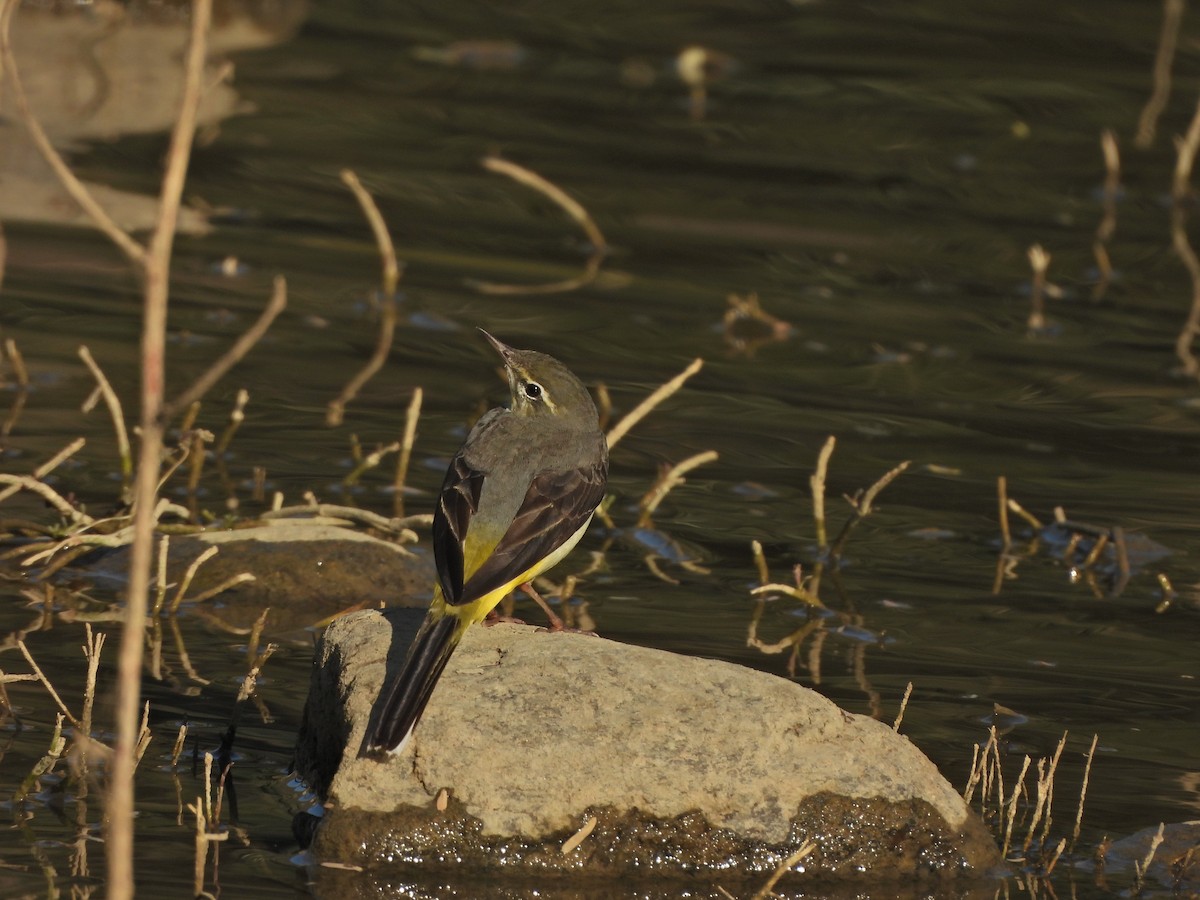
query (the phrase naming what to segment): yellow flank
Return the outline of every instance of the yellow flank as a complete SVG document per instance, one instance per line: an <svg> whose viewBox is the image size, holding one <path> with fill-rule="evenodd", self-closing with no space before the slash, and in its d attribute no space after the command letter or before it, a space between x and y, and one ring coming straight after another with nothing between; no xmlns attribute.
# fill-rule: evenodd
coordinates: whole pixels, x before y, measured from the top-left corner
<svg viewBox="0 0 1200 900"><path fill-rule="evenodd" d="M553 552L531 567L492 591L467 604L455 606L446 603L439 584L435 584L433 600L429 612L432 617L439 618L449 615L459 619L453 639L455 643L470 625L480 622L510 593L518 587L531 581L539 575L555 566L568 555L585 533L591 520L590 516L577 531ZM496 540L483 554L471 554L479 560L472 565L469 561L466 571L473 574L500 541ZM471 547L471 540L468 534L467 546Z"/></svg>

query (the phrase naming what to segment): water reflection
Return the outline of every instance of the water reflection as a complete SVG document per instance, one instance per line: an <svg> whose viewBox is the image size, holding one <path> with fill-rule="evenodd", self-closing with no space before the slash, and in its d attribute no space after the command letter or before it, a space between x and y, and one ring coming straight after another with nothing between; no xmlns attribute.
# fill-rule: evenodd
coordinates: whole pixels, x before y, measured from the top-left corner
<svg viewBox="0 0 1200 900"><path fill-rule="evenodd" d="M1159 7L1105 1L1085 9L1016 3L880 8L820 5L501 8L426 6L396 18L351 2L322 5L291 42L238 56L237 81L211 91L215 140L198 151L188 190L220 212L209 235L179 248L170 351L173 383L187 384L262 300L274 271L287 271L295 313L213 395L194 425L220 436L243 386L252 394L234 443L199 467L196 490L175 496L190 518L267 508L276 489L293 503L307 491L390 511L392 475L374 468L346 487L345 450L397 443L414 387L424 391L405 511L420 512L476 403L497 388L470 335L478 324L572 360L620 414L698 355L706 369L613 452L613 526L592 533L551 592L578 627L683 652L717 655L812 683L847 708L889 719L912 682L904 729L961 786L999 706L1015 711L998 745L1009 790L1025 753L1051 757L1065 728L1060 804L1073 804L1091 734L1100 733L1081 844L1194 813L1196 676L1195 382L1170 373L1193 285L1171 254L1192 217L1188 202L1164 208L1177 160L1168 135L1186 130L1193 103L1178 78L1148 151L1130 141L1149 89ZM96 518L118 492L120 474L109 423L77 412L95 384L75 353L86 342L124 397L135 382L136 311L126 274L92 236L19 224L20 208L4 206L9 251L0 325L26 358L22 377L5 349L2 470L30 473L81 434L89 443L47 480ZM181 813L213 780L165 767L181 723L191 723L185 761L218 751L247 666L252 625L221 604L156 622L146 683L155 738L142 778L146 886L169 894L190 888L195 820ZM26 9L16 27L31 92L90 180L144 198L156 189L160 127L169 92L149 98L95 64L123 40L98 13L76 27ZM312 656L302 630L279 641L240 725L239 812L252 852L220 857L221 888L254 896L305 890L286 860L296 797L275 779L286 764ZM49 590L9 591L0 612L5 672L18 668L17 638L50 668L64 698L82 695L84 621L110 632L119 582L81 591L67 567ZM392 355L334 430L322 426L325 407L372 349L376 251L336 173L348 165L372 188L407 267ZM81 891L103 874L73 857L98 796L74 797L47 778L14 842L28 869L12 877L31 892L76 870ZM609 246L600 275L568 295L484 297L463 282L532 283L570 278L588 254L557 209L481 170L477 160L495 151L560 185L588 211ZM832 567L813 532L808 474L827 434L840 440L828 491L832 522L848 514L838 499L912 458ZM12 682L4 742L6 791L47 753L54 723L41 685ZM687 46L739 61L706 91L702 119L672 67ZM639 529L639 504L658 468L712 450L720 460L691 473ZM769 582L747 549L757 540L775 578L799 561L798 592L821 564L820 606L748 591ZM25 168L10 112L4 155L39 216L68 217ZM1029 246L1050 253L1043 304L1053 328L1029 335ZM1002 539L997 477L1039 523L1014 522ZM5 520L45 521L40 497L5 500ZM175 36L152 42L156 71L171 70ZM46 59L73 75L62 91L35 70ZM272 42L294 31L291 6L264 30ZM1118 135L1120 171L1096 144L1106 128ZM181 27L150 19L132 33L182 35Z"/></svg>

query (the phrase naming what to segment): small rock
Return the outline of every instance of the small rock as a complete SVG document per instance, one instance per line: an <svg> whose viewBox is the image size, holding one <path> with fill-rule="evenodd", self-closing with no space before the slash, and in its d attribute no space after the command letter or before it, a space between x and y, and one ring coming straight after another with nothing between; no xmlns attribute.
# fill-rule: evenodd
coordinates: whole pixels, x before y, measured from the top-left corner
<svg viewBox="0 0 1200 900"><path fill-rule="evenodd" d="M296 754L296 769L328 802L311 850L320 860L405 875L455 872L666 877L720 875L724 887L748 877L759 882L807 839L818 845L800 868L810 877L944 879L985 870L999 861L994 841L928 759L905 738L875 720L844 712L818 694L780 678L724 662L682 656L576 634L547 634L526 626L502 625L472 628L452 658L405 752L384 759L356 758L385 674L397 671L422 615L409 610L349 614L330 625L320 643ZM596 824L579 846L563 854L562 844L591 820ZM450 803L436 802L444 788Z"/></svg>
<svg viewBox="0 0 1200 900"><path fill-rule="evenodd" d="M405 548L346 527L311 519L277 520L268 525L246 528L211 530L188 536L172 536L168 545L168 603L188 566L204 551L216 545L220 551L200 566L187 594L193 597L245 571L255 576L255 581L245 582L208 602L220 608L222 620L236 627L250 627L266 605L271 607L269 631L275 633L304 628L352 606L425 604L436 574L429 553ZM79 563L88 577L126 580L130 548L120 547Z"/></svg>

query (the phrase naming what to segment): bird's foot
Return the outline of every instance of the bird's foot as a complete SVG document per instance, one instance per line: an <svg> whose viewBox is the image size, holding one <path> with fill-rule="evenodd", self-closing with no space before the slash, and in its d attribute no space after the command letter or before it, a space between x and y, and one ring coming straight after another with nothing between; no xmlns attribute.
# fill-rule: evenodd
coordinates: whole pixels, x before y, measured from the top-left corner
<svg viewBox="0 0 1200 900"><path fill-rule="evenodd" d="M523 620L516 617L497 614L493 611L486 616L483 622L484 626L489 627L498 624L511 624L524 625L528 624Z"/></svg>

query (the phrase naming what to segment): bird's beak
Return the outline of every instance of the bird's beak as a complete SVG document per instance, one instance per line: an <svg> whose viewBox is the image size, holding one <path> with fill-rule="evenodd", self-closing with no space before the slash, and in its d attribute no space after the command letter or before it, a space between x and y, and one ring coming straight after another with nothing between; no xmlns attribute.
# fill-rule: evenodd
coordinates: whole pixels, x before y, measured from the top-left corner
<svg viewBox="0 0 1200 900"><path fill-rule="evenodd" d="M506 367L510 364L512 355L515 351L513 348L505 344L483 329L481 327L479 330L499 354L505 363Z"/></svg>
<svg viewBox="0 0 1200 900"><path fill-rule="evenodd" d="M480 328L481 332L500 355L504 365L505 375L511 392L513 407L516 408L520 401L519 393L517 388L518 380L518 374L514 366L513 357L517 350L503 343L486 331Z"/></svg>

